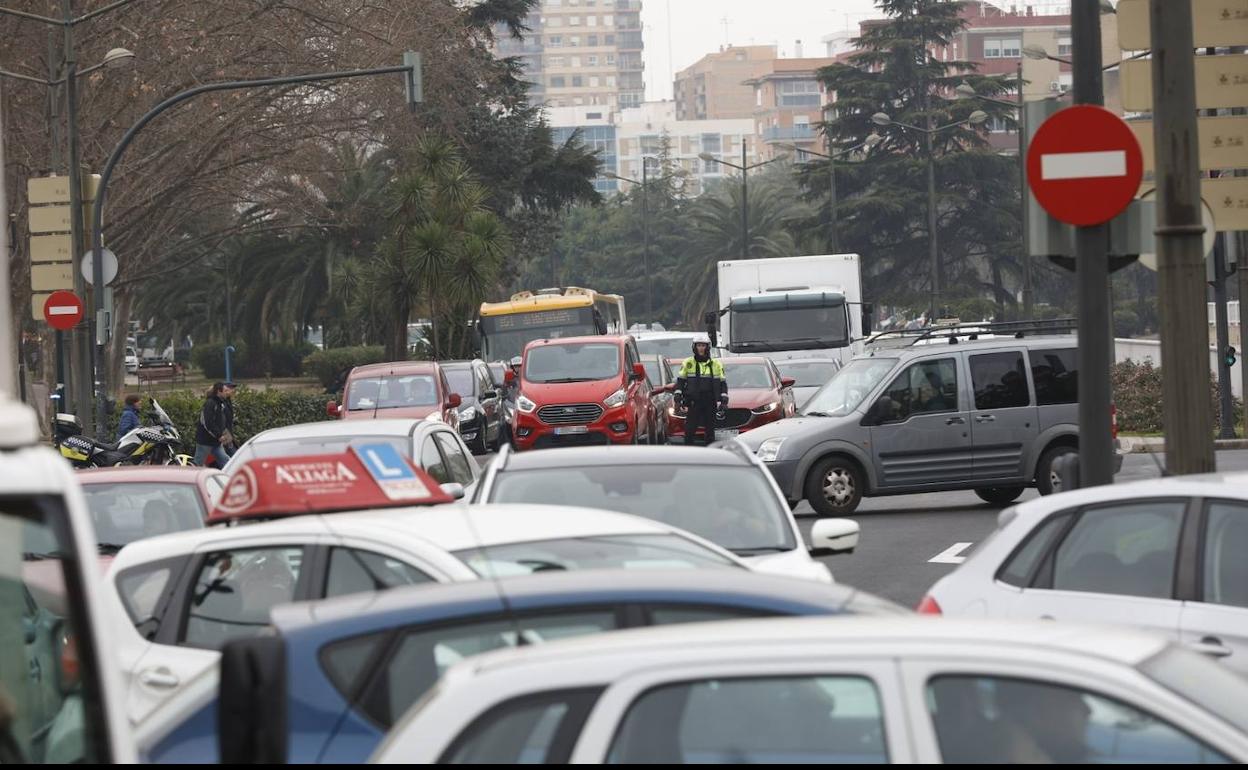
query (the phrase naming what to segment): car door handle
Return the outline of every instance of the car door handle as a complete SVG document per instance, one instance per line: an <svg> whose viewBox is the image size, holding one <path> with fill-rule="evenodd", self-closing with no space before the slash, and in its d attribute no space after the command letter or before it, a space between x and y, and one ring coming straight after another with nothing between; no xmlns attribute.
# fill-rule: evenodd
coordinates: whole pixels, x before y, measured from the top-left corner
<svg viewBox="0 0 1248 770"><path fill-rule="evenodd" d="M981 423L986 422L990 422L995 421L995 415L989 414L982 414L975 417L976 421Z"/></svg>
<svg viewBox="0 0 1248 770"><path fill-rule="evenodd" d="M965 418L958 416L946 418L945 424L948 425L961 424L965 424Z"/></svg>
<svg viewBox="0 0 1248 770"><path fill-rule="evenodd" d="M1224 645L1221 640L1216 637L1208 636L1202 639L1198 642L1188 644L1187 648L1192 651L1214 658L1221 658L1230 656L1233 651Z"/></svg>
<svg viewBox="0 0 1248 770"><path fill-rule="evenodd" d="M140 682L149 686L161 688L170 688L177 687L181 680L167 668L162 667L157 669L149 669L142 672L139 676Z"/></svg>

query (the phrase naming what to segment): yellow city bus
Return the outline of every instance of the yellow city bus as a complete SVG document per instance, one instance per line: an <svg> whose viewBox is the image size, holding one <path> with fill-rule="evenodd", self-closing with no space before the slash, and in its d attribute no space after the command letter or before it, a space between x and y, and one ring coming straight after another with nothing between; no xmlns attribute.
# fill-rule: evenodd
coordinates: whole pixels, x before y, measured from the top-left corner
<svg viewBox="0 0 1248 770"><path fill-rule="evenodd" d="M578 287L567 287L518 292L505 302L481 304L478 327L482 345L481 357L488 361L507 361L523 352L525 345L534 340L601 334L622 334L628 328L623 297Z"/></svg>

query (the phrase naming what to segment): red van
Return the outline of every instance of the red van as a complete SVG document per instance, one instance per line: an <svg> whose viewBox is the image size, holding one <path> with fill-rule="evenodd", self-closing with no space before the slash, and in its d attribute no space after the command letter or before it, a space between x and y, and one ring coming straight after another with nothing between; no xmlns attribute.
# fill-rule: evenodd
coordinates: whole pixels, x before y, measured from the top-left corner
<svg viewBox="0 0 1248 770"><path fill-rule="evenodd" d="M513 444L517 450L563 446L654 443L659 434L651 385L632 336L586 336L534 341L526 346L519 375L520 383L512 425Z"/></svg>
<svg viewBox="0 0 1248 770"><path fill-rule="evenodd" d="M356 367L349 373L344 390L342 403L329 402L327 410L328 416L346 419L400 418L438 419L458 429L458 409L462 401L460 395L452 392L441 366L437 362L419 361L374 364Z"/></svg>

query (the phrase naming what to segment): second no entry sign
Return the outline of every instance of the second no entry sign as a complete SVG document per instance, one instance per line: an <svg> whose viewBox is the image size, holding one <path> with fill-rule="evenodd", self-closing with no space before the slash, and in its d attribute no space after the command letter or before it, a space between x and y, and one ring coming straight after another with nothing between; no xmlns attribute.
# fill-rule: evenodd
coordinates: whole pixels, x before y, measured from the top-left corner
<svg viewBox="0 0 1248 770"><path fill-rule="evenodd" d="M1033 137L1026 157L1029 187L1042 207L1057 220L1073 225L1086 226L1104 223L1121 213L1136 195L1143 175L1143 157L1138 142L1125 121L1105 108L1091 105L1078 105L1057 112L1042 124Z"/></svg>

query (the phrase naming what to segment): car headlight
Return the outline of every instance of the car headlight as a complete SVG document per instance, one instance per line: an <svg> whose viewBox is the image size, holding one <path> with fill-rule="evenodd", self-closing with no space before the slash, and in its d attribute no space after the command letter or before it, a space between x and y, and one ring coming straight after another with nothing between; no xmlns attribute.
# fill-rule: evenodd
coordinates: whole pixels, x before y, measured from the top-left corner
<svg viewBox="0 0 1248 770"><path fill-rule="evenodd" d="M475 418L476 414L476 405L470 405L459 409L458 414L460 420L471 420Z"/></svg>
<svg viewBox="0 0 1248 770"><path fill-rule="evenodd" d="M622 406L625 403L627 396L625 389L620 389L607 397L603 402L606 407L611 408Z"/></svg>
<svg viewBox="0 0 1248 770"><path fill-rule="evenodd" d="M776 402L771 402L762 406L755 408L751 410L752 414L759 415L767 414L779 408L780 402Z"/></svg>
<svg viewBox="0 0 1248 770"><path fill-rule="evenodd" d="M760 446L756 453L759 459L765 462L774 462L778 457L781 447L786 440L785 437L766 439Z"/></svg>
<svg viewBox="0 0 1248 770"><path fill-rule="evenodd" d="M517 409L521 412L527 414L534 412L538 406L535 403L522 394L517 397L516 404Z"/></svg>

